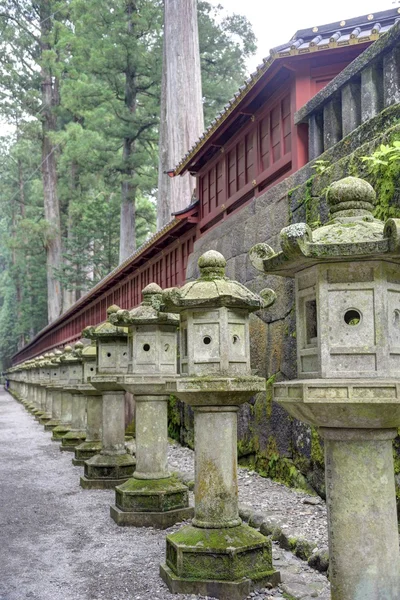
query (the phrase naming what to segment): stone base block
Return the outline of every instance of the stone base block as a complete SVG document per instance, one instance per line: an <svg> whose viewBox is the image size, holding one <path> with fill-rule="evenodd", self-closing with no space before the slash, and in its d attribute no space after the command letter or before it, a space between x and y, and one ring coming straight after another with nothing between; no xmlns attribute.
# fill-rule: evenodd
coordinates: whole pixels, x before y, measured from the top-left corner
<svg viewBox="0 0 400 600"><path fill-rule="evenodd" d="M51 420L51 416L45 413L45 414L40 417L39 420L40 424L43 425L44 425Z"/></svg>
<svg viewBox="0 0 400 600"><path fill-rule="evenodd" d="M253 589L262 588L269 583L276 587L280 582L280 574L276 571L266 575L255 582L245 578L237 582L205 580L204 581L181 578L175 575L171 569L165 564L160 566L160 576L173 594L193 594L208 597L217 598L220 600L243 600L250 594Z"/></svg>
<svg viewBox="0 0 400 600"><path fill-rule="evenodd" d="M59 441L70 431L70 426L66 424L60 424L53 429L52 436L52 440Z"/></svg>
<svg viewBox="0 0 400 600"><path fill-rule="evenodd" d="M47 422L46 422L44 426L44 430L47 431L53 431L56 427L60 425L60 421L58 420L51 420Z"/></svg>
<svg viewBox="0 0 400 600"><path fill-rule="evenodd" d="M102 448L102 444L101 441L87 441L82 443L75 447L75 457L72 461L75 466L84 466L84 462L96 455L99 454Z"/></svg>
<svg viewBox="0 0 400 600"><path fill-rule="evenodd" d="M36 420L39 420L45 414L44 411L43 411L36 409L32 411L31 412Z"/></svg>
<svg viewBox="0 0 400 600"><path fill-rule="evenodd" d="M267 582L277 584L280 580L279 573L273 570L271 541L254 529L243 524L238 527L218 529L204 529L188 525L167 537L167 546L166 565L161 566L161 575L171 591L175 593L198 594L228 600L242 600L255 588L265 586Z"/></svg>
<svg viewBox="0 0 400 600"><path fill-rule="evenodd" d="M136 479L135 476L121 486L116 489L116 506L123 511L130 512L150 512L161 513L169 511L188 507L189 503L188 493L188 489L177 477L173 476L161 479Z"/></svg>
<svg viewBox="0 0 400 600"><path fill-rule="evenodd" d="M112 488L125 482L133 475L136 465L136 459L130 455L126 454L120 455L107 455L99 454L84 462L84 478L88 480L100 480L104 481L111 480L116 483L108 487Z"/></svg>
<svg viewBox="0 0 400 600"><path fill-rule="evenodd" d="M123 484L128 479L89 479L83 475L80 479L80 486L84 489L113 489L117 486Z"/></svg>
<svg viewBox="0 0 400 600"><path fill-rule="evenodd" d="M131 512L123 511L116 506L110 506L110 515L117 525L122 526L147 527L153 527L159 529L166 529L182 521L188 520L192 518L194 514L194 507L189 507L172 510L165 512Z"/></svg>
<svg viewBox="0 0 400 600"><path fill-rule="evenodd" d="M60 449L62 451L70 451L74 452L76 447L86 440L86 431L69 431L62 439Z"/></svg>

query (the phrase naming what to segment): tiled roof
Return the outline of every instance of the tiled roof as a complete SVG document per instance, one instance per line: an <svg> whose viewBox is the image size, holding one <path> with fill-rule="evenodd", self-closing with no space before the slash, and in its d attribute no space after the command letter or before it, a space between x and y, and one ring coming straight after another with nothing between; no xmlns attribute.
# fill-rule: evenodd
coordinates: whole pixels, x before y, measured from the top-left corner
<svg viewBox="0 0 400 600"><path fill-rule="evenodd" d="M400 7L382 12L364 15L351 19L297 31L289 42L271 49L270 53L237 91L233 98L227 103L198 140L175 168L174 175L178 175L187 168L189 164L195 156L235 109L249 92L270 68L276 60L294 56L375 41L400 19Z"/></svg>

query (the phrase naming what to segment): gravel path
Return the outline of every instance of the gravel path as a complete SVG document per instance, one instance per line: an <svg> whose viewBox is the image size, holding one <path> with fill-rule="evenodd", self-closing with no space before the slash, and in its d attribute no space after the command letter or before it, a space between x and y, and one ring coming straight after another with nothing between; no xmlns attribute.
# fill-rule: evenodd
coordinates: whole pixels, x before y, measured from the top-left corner
<svg viewBox="0 0 400 600"><path fill-rule="evenodd" d="M109 506L114 502L114 492L105 490L82 490L79 485L80 468L72 466L70 453L60 453L58 443L51 441L50 436L11 396L0 390L0 600L174 600L193 600L199 596L171 595L157 574L159 565L164 559L166 533L179 529L179 525L164 532L151 529L119 528L109 517ZM303 535L321 531L320 539L324 540L323 524L325 516L322 506L305 506L302 501L307 497L240 469L240 492L242 501L258 510L273 512L276 518ZM259 600L284 600L284 593L288 593L296 600L329 599L327 578L287 551L274 544L274 565L281 571L283 583L277 589L254 592L250 597ZM170 446L170 468L189 473L193 471L193 453L188 449Z"/></svg>

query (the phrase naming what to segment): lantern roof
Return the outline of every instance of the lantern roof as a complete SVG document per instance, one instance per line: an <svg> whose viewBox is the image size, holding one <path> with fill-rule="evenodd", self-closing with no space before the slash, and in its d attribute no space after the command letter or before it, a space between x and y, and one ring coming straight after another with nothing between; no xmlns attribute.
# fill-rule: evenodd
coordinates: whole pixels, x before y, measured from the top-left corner
<svg viewBox="0 0 400 600"><path fill-rule="evenodd" d="M246 310L252 312L264 308L274 302L275 296L272 290L265 290L259 295L252 292L240 283L225 276L226 261L222 254L214 250L209 250L201 256L198 261L200 272L199 279L187 283L180 288L171 288L164 291L163 296L164 305L168 311L179 313L187 309L204 308L208 309L226 307Z"/></svg>
<svg viewBox="0 0 400 600"><path fill-rule="evenodd" d="M362 260L389 259L397 262L400 257L400 219L389 218L385 223L372 217L376 195L371 185L365 180L353 177L347 177L332 184L327 190L327 198L332 218L328 223L312 231L306 223L296 223L282 229L280 236L281 252L276 252L266 244L257 244L249 251L250 259L254 267L266 273L287 276L292 276L303 269L320 263Z"/></svg>
<svg viewBox="0 0 400 600"><path fill-rule="evenodd" d="M125 310L119 310L110 315L110 320L113 324L123 326L132 326L152 324L166 324L179 326L179 316L162 311L162 299L163 290L155 283L151 283L142 290L143 298L142 303L131 311Z"/></svg>
<svg viewBox="0 0 400 600"><path fill-rule="evenodd" d="M76 362L79 360L78 358L75 354L72 347L68 345L64 347L64 351L60 359L61 362L72 363Z"/></svg>
<svg viewBox="0 0 400 600"><path fill-rule="evenodd" d="M106 338L122 338L127 337L127 332L126 328L117 326L111 323L112 315L116 314L121 309L116 305L111 305L107 310L107 320L97 326L90 326L85 328L82 332L82 337L87 338L94 340Z"/></svg>
<svg viewBox="0 0 400 600"><path fill-rule="evenodd" d="M85 361L95 360L97 353L97 347L96 343L92 341L92 343L84 347L82 351L82 359Z"/></svg>

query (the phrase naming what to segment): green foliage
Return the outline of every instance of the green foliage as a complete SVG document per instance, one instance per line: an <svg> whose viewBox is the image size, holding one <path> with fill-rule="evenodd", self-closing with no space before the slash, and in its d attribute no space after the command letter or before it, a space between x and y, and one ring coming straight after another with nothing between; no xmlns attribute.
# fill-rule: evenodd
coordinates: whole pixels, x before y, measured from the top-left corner
<svg viewBox="0 0 400 600"><path fill-rule="evenodd" d="M378 201L375 211L375 217L384 221L390 217L400 217L400 212L398 206L396 206L396 199L399 200L400 190L399 186L400 176L400 141L394 138L388 145L382 144L369 156L365 156L361 157L362 162L367 165L368 171L368 178L377 193Z"/></svg>
<svg viewBox="0 0 400 600"><path fill-rule="evenodd" d="M26 1L0 0L0 119L10 125L10 134L0 142L0 325L4 336L0 344L0 360L5 360L47 324L47 295L46 250L57 233L44 216L44 193L41 173L43 128L49 113L55 124L47 134L55 148L56 166L56 189L60 204L63 264L54 272L64 291L65 309L118 265L121 200L124 190L136 208L136 247L141 246L156 229L155 206L158 158L158 134L163 37L163 0L52 0ZM245 61L255 50L255 38L248 21L241 15L224 15L222 7L199 1L199 28L204 104L207 123L211 120L242 83L245 76ZM52 106L42 102L43 72L50 74L53 93Z"/></svg>
<svg viewBox="0 0 400 600"><path fill-rule="evenodd" d="M319 160L315 160L313 165L312 166L312 167L318 175L322 175L327 169L330 166L329 161L321 159L317 159Z"/></svg>

